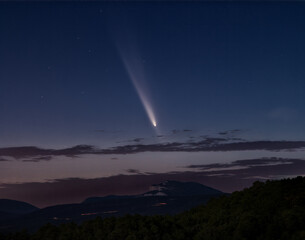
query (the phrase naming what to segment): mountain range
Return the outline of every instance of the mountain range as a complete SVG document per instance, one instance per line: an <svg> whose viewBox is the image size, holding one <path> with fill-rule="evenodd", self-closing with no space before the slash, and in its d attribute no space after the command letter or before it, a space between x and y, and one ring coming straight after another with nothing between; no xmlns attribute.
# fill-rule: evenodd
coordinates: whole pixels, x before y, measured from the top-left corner
<svg viewBox="0 0 305 240"><path fill-rule="evenodd" d="M117 217L129 214L152 215L173 215L182 212L191 208L207 202L211 198L226 194L215 189L193 182L166 181L159 184L152 185L148 192L139 195L119 196L91 197L86 199L80 203L57 205L39 209L27 203L12 200L0 199L0 231L7 232L25 229L34 231L47 223L51 223L57 225L62 223L73 222L80 223L86 220L92 219L98 216L102 218L113 216Z"/></svg>

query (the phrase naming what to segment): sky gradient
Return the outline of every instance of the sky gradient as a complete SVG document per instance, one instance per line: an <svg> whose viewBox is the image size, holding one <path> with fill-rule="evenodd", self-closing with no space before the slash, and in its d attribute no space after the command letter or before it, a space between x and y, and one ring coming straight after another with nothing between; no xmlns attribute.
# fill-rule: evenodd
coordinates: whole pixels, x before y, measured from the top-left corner
<svg viewBox="0 0 305 240"><path fill-rule="evenodd" d="M256 179L274 179L305 174L304 153L305 112L304 108L305 96L305 4L301 2L136 2L0 2L0 197L27 201L39 206L81 201L87 197L96 195L137 193L147 190L149 185L168 179L195 181L229 192L249 186ZM65 193L64 189L76 189L69 193ZM127 182L123 187L121 181Z"/></svg>

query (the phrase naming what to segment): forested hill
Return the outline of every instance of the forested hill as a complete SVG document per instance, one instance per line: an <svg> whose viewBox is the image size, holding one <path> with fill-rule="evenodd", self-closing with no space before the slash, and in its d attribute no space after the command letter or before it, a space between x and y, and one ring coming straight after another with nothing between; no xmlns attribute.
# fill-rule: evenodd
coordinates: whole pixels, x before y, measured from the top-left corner
<svg viewBox="0 0 305 240"><path fill-rule="evenodd" d="M242 240L263 239L298 240L305 239L305 177L298 177L293 179L288 179L277 181L257 182L251 187L242 191L233 193L229 196L223 196L217 199L213 199L206 205L198 207L178 215L172 216L152 216L128 215L124 217L116 218L97 219L82 223L81 225L71 224L65 224L57 227L49 224L41 228L35 233L30 235L25 232L21 232L1 237L1 239L28 240L53 240L58 239L63 240L67 239L76 240L119 240L123 239L130 240L134 239L145 240L169 240L167 239L180 240L194 239L221 240L231 239Z"/></svg>

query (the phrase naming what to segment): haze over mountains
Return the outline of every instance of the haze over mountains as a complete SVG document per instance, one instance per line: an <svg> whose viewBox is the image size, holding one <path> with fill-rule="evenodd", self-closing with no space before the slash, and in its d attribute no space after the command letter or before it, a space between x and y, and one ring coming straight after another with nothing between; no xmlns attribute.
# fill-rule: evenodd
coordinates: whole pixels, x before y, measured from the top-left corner
<svg viewBox="0 0 305 240"><path fill-rule="evenodd" d="M176 214L182 212L191 208L207 202L209 199L225 194L215 189L193 182L166 181L159 184L154 184L148 192L139 195L121 196L91 197L78 204L71 204L57 205L41 209L25 203L11 200L0 200L0 209L4 211L0 213L0 229L3 231L14 231L20 229L26 228L30 230L34 230L47 223L60 224L60 223L75 222L79 223L99 216L103 218L113 216L122 216L128 214L155 215L158 214Z"/></svg>

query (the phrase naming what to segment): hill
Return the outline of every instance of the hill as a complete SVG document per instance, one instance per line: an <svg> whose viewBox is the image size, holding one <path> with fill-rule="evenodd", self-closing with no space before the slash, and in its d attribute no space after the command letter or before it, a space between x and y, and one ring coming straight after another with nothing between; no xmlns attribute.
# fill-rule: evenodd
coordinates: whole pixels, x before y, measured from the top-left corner
<svg viewBox="0 0 305 240"><path fill-rule="evenodd" d="M0 199L0 212L4 212L10 214L24 214L33 212L39 209L39 208L25 202L18 201L14 200L6 199Z"/></svg>

